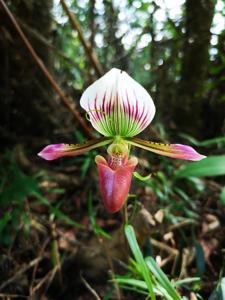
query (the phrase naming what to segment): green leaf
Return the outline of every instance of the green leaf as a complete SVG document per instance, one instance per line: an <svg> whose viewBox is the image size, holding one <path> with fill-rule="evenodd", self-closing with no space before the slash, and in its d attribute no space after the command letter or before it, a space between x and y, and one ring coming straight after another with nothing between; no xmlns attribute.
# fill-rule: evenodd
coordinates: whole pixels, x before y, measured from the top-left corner
<svg viewBox="0 0 225 300"><path fill-rule="evenodd" d="M170 296L172 299L177 300L181 300L181 298L172 284L166 275L161 269L152 257L147 257L146 260L147 265L151 271L157 279L161 285L166 291Z"/></svg>
<svg viewBox="0 0 225 300"><path fill-rule="evenodd" d="M205 188L206 184L201 178L193 177L189 177L188 180L195 189L199 192L203 192Z"/></svg>
<svg viewBox="0 0 225 300"><path fill-rule="evenodd" d="M7 225L10 221L12 216L11 217L11 213L7 212L0 218L0 233L2 233L2 232Z"/></svg>
<svg viewBox="0 0 225 300"><path fill-rule="evenodd" d="M186 278L183 279L179 280L178 279L175 283L174 281L174 286L181 286L188 283L198 282L200 281L200 277L190 277Z"/></svg>
<svg viewBox="0 0 225 300"><path fill-rule="evenodd" d="M212 293L209 298L209 300L225 300L225 277L223 277L220 281L217 286Z"/></svg>
<svg viewBox="0 0 225 300"><path fill-rule="evenodd" d="M184 138L194 145L197 146L207 147L208 146L215 145L221 143L225 143L225 138L224 136L218 137L211 139L203 141L202 142L197 140L191 136L187 134L180 134L180 136Z"/></svg>
<svg viewBox="0 0 225 300"><path fill-rule="evenodd" d="M184 167L176 172L175 176L177 177L175 178L195 177L206 176L218 176L225 175L225 155L221 155L223 156L212 156L199 161L188 164Z"/></svg>
<svg viewBox="0 0 225 300"><path fill-rule="evenodd" d="M132 252L135 258L135 259L139 264L141 268L142 275L147 285L151 299L154 300L156 299L155 296L153 289L153 285L151 275L149 271L147 266L140 249L136 239L135 233L133 227L130 225L125 225L125 234Z"/></svg>
<svg viewBox="0 0 225 300"><path fill-rule="evenodd" d="M224 300L225 300L225 278L222 278L222 279L218 288L218 291L219 299Z"/></svg>
<svg viewBox="0 0 225 300"><path fill-rule="evenodd" d="M88 158L85 158L83 165L81 167L81 179L84 179L85 178L90 167L92 163L92 161L91 157L86 157Z"/></svg>
<svg viewBox="0 0 225 300"><path fill-rule="evenodd" d="M197 274L198 276L202 276L205 270L205 261L204 252L203 248L201 244L197 242L195 246L196 252L196 258L197 270Z"/></svg>
<svg viewBox="0 0 225 300"><path fill-rule="evenodd" d="M133 172L133 176L136 178L141 181L146 181L150 179L152 175L151 172L149 175L145 176L140 175L138 172Z"/></svg>
<svg viewBox="0 0 225 300"><path fill-rule="evenodd" d="M85 227L81 224L73 220L68 216L61 211L61 210L56 207L52 207L51 205L50 210L52 215L53 213L54 217L55 218L56 218L64 222L69 225L74 226L76 228L83 228Z"/></svg>
<svg viewBox="0 0 225 300"><path fill-rule="evenodd" d="M223 204L225 204L225 188L224 186L220 194L220 202Z"/></svg>
<svg viewBox="0 0 225 300"><path fill-rule="evenodd" d="M1 205L3 205L14 202L19 204L25 201L26 197L30 195L35 191L39 190L38 186L38 182L32 177L26 176L21 172L17 174L12 178L9 185L5 187L4 187L3 191L0 196L0 201Z"/></svg>
<svg viewBox="0 0 225 300"><path fill-rule="evenodd" d="M148 290L148 287L145 281L131 278L117 277L116 276L115 281L120 284L125 284L130 285L143 290Z"/></svg>
<svg viewBox="0 0 225 300"><path fill-rule="evenodd" d="M116 282L121 285L125 288L128 288L128 286L131 286L133 291L134 290L140 293L147 290L148 292L148 287L145 281L131 278L122 277L117 276L114 280ZM153 289L154 293L158 295L163 297L164 296L166 292L165 291L160 285L157 285L153 287ZM168 300L175 300L169 296L168 295Z"/></svg>
<svg viewBox="0 0 225 300"><path fill-rule="evenodd" d="M22 213L21 219L23 220L24 230L24 235L25 239L28 239L29 238L30 230L30 220L29 216L25 213Z"/></svg>
<svg viewBox="0 0 225 300"><path fill-rule="evenodd" d="M201 146L205 146L205 147L217 144L222 143L224 144L225 142L225 138L223 135L222 137L218 137L213 139L203 141L198 144Z"/></svg>

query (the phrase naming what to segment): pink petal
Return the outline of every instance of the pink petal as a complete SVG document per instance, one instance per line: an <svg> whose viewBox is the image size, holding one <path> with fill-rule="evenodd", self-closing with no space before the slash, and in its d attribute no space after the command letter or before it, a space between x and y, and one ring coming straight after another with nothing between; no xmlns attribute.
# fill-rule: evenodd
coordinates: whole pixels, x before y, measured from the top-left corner
<svg viewBox="0 0 225 300"><path fill-rule="evenodd" d="M119 169L113 170L111 169L104 158L100 156L96 156L96 161L98 169L100 185L100 189L103 199L104 204L109 213L113 213L118 212L122 207L127 198L129 191L133 172L138 162L136 158L132 158L128 161L126 165L118 168Z"/></svg>
<svg viewBox="0 0 225 300"><path fill-rule="evenodd" d="M195 161L198 161L203 159L207 157L199 153L193 148L191 146L179 144L172 144L170 145L171 147L172 153L171 157L179 159Z"/></svg>
<svg viewBox="0 0 225 300"><path fill-rule="evenodd" d="M63 156L65 156L65 152L66 144L60 143L62 144L53 144L46 146L43 150L38 153L38 157L39 156L46 160L54 160Z"/></svg>
<svg viewBox="0 0 225 300"><path fill-rule="evenodd" d="M147 141L137 138L127 138L126 141L130 144L144 149L161 155L173 158L196 161L200 160L205 158L206 156L199 154L195 149L191 147L186 145L176 144L167 144L151 142L152 141Z"/></svg>
<svg viewBox="0 0 225 300"><path fill-rule="evenodd" d="M112 142L112 139L103 137L103 138L91 140L86 142L82 144L62 144L64 143L58 144L52 144L45 147L42 151L38 153L38 157L39 156L46 160L54 160L64 156L76 156L87 152L91 150L99 147L104 146Z"/></svg>

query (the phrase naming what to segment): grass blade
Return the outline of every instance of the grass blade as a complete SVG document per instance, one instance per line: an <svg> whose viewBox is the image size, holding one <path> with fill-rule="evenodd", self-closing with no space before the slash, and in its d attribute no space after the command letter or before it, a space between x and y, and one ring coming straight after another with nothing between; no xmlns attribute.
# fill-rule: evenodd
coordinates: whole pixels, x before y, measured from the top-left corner
<svg viewBox="0 0 225 300"><path fill-rule="evenodd" d="M153 289L152 278L142 254L136 239L135 233L133 227L130 225L125 225L125 234L132 252L136 260L139 264L141 268L142 275L147 285L149 292L149 294L152 300L156 300L156 298Z"/></svg>
<svg viewBox="0 0 225 300"><path fill-rule="evenodd" d="M172 299L177 300L181 300L181 298L172 284L166 275L161 269L152 257L148 257L146 260L147 265L158 281L161 285L166 291L170 296Z"/></svg>

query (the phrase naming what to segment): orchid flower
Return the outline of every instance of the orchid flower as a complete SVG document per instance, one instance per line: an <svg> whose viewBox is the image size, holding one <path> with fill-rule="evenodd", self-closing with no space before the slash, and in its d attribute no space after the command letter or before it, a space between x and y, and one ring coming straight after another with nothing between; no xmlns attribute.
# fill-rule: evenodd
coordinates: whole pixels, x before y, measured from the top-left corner
<svg viewBox="0 0 225 300"><path fill-rule="evenodd" d="M107 150L108 154L107 160L98 154L95 159L99 173L100 189L105 207L111 213L119 211L122 207L127 198L129 191L133 172L138 163L138 158L129 156L131 146L139 147L157 154L173 158L196 161L206 157L198 153L190 146L178 144L164 144L147 141L134 137L145 129L151 122L155 114L155 108L153 100L145 89L125 72L115 68L113 68L102 77L86 89L83 94L80 101L81 106L87 112L92 126L105 137L103 137L88 141L82 144L52 144L45 147L38 155L47 160L53 160L65 156L76 156L84 153L88 151L102 146L109 145Z"/></svg>

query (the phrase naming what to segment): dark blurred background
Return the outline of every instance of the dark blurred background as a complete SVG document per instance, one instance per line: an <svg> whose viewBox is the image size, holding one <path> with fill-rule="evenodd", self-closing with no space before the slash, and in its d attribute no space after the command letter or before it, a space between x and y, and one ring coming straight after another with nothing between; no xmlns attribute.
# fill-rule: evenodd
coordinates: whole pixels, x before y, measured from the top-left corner
<svg viewBox="0 0 225 300"><path fill-rule="evenodd" d="M96 53L103 74L113 67L121 68L146 87L156 103L157 111L156 120L161 120L166 127L181 132L188 133L197 138L204 139L224 134L224 113L225 109L224 88L224 42L225 38L224 23L224 4L223 0L151 1L96 1L68 1L68 5L75 14L81 28L83 37L89 44L89 50ZM64 127L68 126L69 113L63 114L59 98L53 91L49 83L35 63L5 13L1 8L0 61L1 103L0 134L4 147L26 137L48 137ZM58 83L76 104L79 111L79 99L82 92L89 84L99 76L80 41L79 35L71 26L58 1L29 1L15 0L6 2L35 49Z"/></svg>

